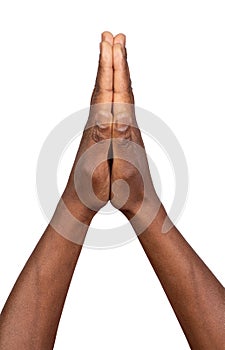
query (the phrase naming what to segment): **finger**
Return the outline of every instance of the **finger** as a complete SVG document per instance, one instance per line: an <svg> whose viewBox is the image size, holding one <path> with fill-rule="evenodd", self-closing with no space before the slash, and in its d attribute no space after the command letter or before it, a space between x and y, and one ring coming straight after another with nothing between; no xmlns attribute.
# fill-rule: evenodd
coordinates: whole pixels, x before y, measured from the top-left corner
<svg viewBox="0 0 225 350"><path fill-rule="evenodd" d="M112 50L113 38L112 34L108 32L104 32L102 35L102 40L100 44L100 52L99 63L96 81L91 101L91 104L102 103L111 103L113 95L113 83Z"/></svg>
<svg viewBox="0 0 225 350"><path fill-rule="evenodd" d="M113 45L113 41L114 41L112 33L108 31L106 31L102 33L101 38L102 36L102 41L107 41L112 47Z"/></svg>
<svg viewBox="0 0 225 350"><path fill-rule="evenodd" d="M125 35L119 34L114 38L113 52L113 56L114 78L114 102L130 103L134 104L134 99L132 91L130 75L129 69L126 56L126 51L125 47L126 39Z"/></svg>
<svg viewBox="0 0 225 350"><path fill-rule="evenodd" d="M101 38L99 63L95 86L92 96L91 101L90 113L86 127L86 129L91 128L90 136L92 136L90 142L97 142L111 138L112 116L112 109L113 87L113 68L112 64L113 62L112 53L113 37L110 32L103 32Z"/></svg>
<svg viewBox="0 0 225 350"><path fill-rule="evenodd" d="M126 43L126 36L124 34L120 33L121 34L117 34L114 38L113 42L114 44L118 43L121 44L125 49Z"/></svg>
<svg viewBox="0 0 225 350"><path fill-rule="evenodd" d="M113 51L113 57L114 79L113 104L113 113L114 117L113 122L113 138L130 139L130 126L135 125L134 110L134 99L132 91L130 75L129 69L126 56L126 48L125 50L126 39L125 35L119 34L114 38Z"/></svg>

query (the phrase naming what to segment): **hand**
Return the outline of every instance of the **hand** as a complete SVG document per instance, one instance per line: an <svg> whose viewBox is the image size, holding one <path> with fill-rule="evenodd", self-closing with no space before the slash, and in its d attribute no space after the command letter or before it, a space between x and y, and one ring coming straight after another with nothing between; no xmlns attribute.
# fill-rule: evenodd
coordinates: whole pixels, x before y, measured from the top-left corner
<svg viewBox="0 0 225 350"><path fill-rule="evenodd" d="M126 59L125 36L121 33L114 38L110 32L103 32L100 47L100 58L96 82L91 101L90 114L72 170L64 193L62 198L70 212L79 220L89 223L97 211L106 204L109 198L115 207L119 209L130 219L139 211L139 216L144 216L144 210L152 201L159 202L150 175L148 164L140 131L137 125L134 109L134 99L132 91L128 64ZM110 175L110 162L107 158L111 150L113 154L113 161Z"/></svg>
<svg viewBox="0 0 225 350"><path fill-rule="evenodd" d="M79 148L69 179L64 193L62 198L67 207L74 216L83 222L89 222L96 212L107 203L109 199L110 189L110 170L108 158L108 154L110 149L111 137L112 116L111 111L112 107L113 91L112 93L113 83L112 52L113 38L111 33L105 32L102 35L102 40L100 44L100 55L98 71L95 86L91 100L90 114L87 122Z"/></svg>
<svg viewBox="0 0 225 350"><path fill-rule="evenodd" d="M112 186L111 193L112 193L111 202L115 207L119 209L130 219L139 211L140 216L145 216L146 207L149 213L151 208L159 208L160 204L154 188L149 170L149 167L141 134L136 122L134 106L134 97L132 91L129 69L126 57L125 38L124 34L119 34L114 38L113 49L114 84L113 99L113 119L112 138L113 160L111 179Z"/></svg>

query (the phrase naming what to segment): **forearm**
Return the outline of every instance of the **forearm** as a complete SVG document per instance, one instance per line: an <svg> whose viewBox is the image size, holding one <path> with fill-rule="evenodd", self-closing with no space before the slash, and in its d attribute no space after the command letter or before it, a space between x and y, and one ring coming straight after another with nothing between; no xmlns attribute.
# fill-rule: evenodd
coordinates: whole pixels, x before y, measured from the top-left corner
<svg viewBox="0 0 225 350"><path fill-rule="evenodd" d="M82 246L81 241L77 244L72 242L58 234L53 227L49 225L37 245L26 264L17 281L3 309L0 320L0 349L9 350L18 349L30 350L41 349L45 350L53 348L56 333L64 303L70 283ZM62 228L66 224L64 214L61 212L57 214L57 222L62 224ZM80 232L79 224L73 227L75 234Z"/></svg>
<svg viewBox="0 0 225 350"><path fill-rule="evenodd" d="M162 228L166 215L165 210L161 207L157 217L146 231L139 235L139 239L160 281L174 310L192 349L211 349L223 349L225 342L225 291L223 287L174 226L170 229L168 233L162 233Z"/></svg>

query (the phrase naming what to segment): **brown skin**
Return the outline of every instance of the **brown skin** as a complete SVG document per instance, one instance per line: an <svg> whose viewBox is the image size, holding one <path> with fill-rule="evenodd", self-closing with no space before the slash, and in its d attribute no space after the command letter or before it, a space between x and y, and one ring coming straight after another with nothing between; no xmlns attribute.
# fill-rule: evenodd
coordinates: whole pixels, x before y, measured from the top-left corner
<svg viewBox="0 0 225 350"><path fill-rule="evenodd" d="M193 250L174 226L170 227L166 234L162 232L167 215L156 194L151 178L145 153L137 151L136 144L144 151L144 146L140 132L137 127L133 105L134 101L130 81L129 69L126 61L125 36L119 33L114 39L111 33L103 32L100 59L96 84L92 98L92 105L88 122L66 188L53 218L22 271L2 311L0 321L0 350L12 350L16 349L31 350L39 349L46 350L53 348L56 333L61 314L72 276L79 256L88 226L96 212L110 199L113 205L121 210L131 222L136 232L140 231L140 224L151 218L149 226L138 237L165 291L192 349L201 350L223 350L225 345L225 289ZM85 198L86 206L80 199L74 185L74 177L77 173L79 161L85 159L85 151L90 150L93 145L99 147L100 152L95 154L99 165L91 175L90 162L81 163L82 182L78 183L84 191L89 178L92 177L95 196ZM69 219L63 203L68 207L73 216L86 225ZM141 168L144 175L145 189L139 173L137 167ZM107 155L112 148L113 163L108 162ZM130 190L127 201L127 188L121 180L128 182ZM122 159L127 153L134 165ZM63 235L70 239L73 233L73 240L77 242L79 237L80 245L62 237ZM66 231L57 233L55 226ZM132 221L135 214L138 220ZM112 136L112 145L109 143Z"/></svg>
<svg viewBox="0 0 225 350"><path fill-rule="evenodd" d="M144 172L149 176L149 180L145 195L147 197L146 206L140 214L140 220L144 221L148 215L152 216L152 209L158 207L154 214L152 222L146 230L138 236L139 240L163 287L185 334L191 349L200 350L225 350L225 289L216 278L173 225L164 225L170 223L165 210L161 204L157 205L158 201L150 176L150 172ZM125 37L121 34L114 38L113 54L114 64L114 102L119 102L119 106L114 106L114 113L113 134L115 138L119 138L126 143L126 127L124 132L118 132L118 125L123 124L124 110L128 124L135 125L134 111L123 103L134 103L125 51ZM127 202L120 210L129 218L136 214L140 204L140 199L144 197L142 183L133 166L122 160L113 160L112 179L123 178L123 174L130 187L130 196ZM143 147L143 143L140 132L131 126L129 139ZM113 148L114 156L123 154L124 143L113 140ZM114 187L114 195L118 199L121 195L121 189ZM148 166L143 157L141 166L144 168ZM133 226L136 233L138 229L135 221ZM135 154L131 152L131 157L135 159ZM110 202L114 203L114 196ZM166 227L170 229L164 233ZM123 202L122 198L117 202Z"/></svg>
<svg viewBox="0 0 225 350"><path fill-rule="evenodd" d="M65 300L73 273L80 253L87 229L93 217L100 207L109 200L110 182L109 164L104 159L109 150L111 133L111 119L112 85L112 44L107 41L109 36L107 32L102 34L102 38L99 65L96 83L92 98L92 103L104 103L103 108L91 110L87 125L65 190L63 194L62 199L73 215L88 226L84 229L78 222L68 222L68 217L64 207L59 203L52 221L47 228L27 262L16 283L2 311L0 319L0 350L47 350L53 348L57 329ZM79 199L73 185L73 176L79 159L90 146L100 143L102 162L93 174L93 182L95 193L102 202L101 206L95 199L90 199L89 205L96 210L87 208ZM61 236L68 236L70 229L75 236L75 242L79 240L80 244L73 243ZM84 178L89 176L89 169L87 165L82 170ZM55 229L56 224L60 228L68 230L59 234ZM103 123L104 128L102 128L102 111L105 112ZM95 125L95 121L99 122L100 127ZM90 128L89 124L94 124ZM102 139L107 141L102 143Z"/></svg>
<svg viewBox="0 0 225 350"><path fill-rule="evenodd" d="M108 202L110 193L110 167L107 158L109 151L111 139L112 116L111 112L112 108L113 90L112 48L112 43L111 34L105 31L102 35L102 40L100 44L100 54L98 71L95 85L91 100L91 104L90 113L77 154L66 188L63 195L63 199L73 214L76 216L77 208L77 203L81 202L74 188L74 174L78 161L84 154L86 150L96 144L100 147L99 152L94 152L94 155L97 159L99 165L93 173L92 180L95 194L102 202L102 204L92 201L86 203L86 206L81 205L81 207L84 212L88 216L87 221L103 206ZM86 182L85 177L87 178L87 183L91 174L90 173L89 162L84 162L83 167L81 170L83 183L78 184L85 186ZM94 210L87 210L88 207Z"/></svg>
<svg viewBox="0 0 225 350"><path fill-rule="evenodd" d="M123 184L115 185L115 181L119 179L125 180L129 186L130 190L130 194L128 199L121 209L121 210L129 219L135 215L142 203L144 196L149 208L153 207L155 203L160 204L153 185L145 152L142 155L136 152L134 144L138 145L144 150L144 146L141 135L135 116L134 105L134 97L132 91L129 69L126 58L126 52L125 45L126 39L123 34L119 34L114 38L113 51L114 79L113 110L113 125L112 129L113 145L113 163L111 176L113 187L111 191L112 196L111 201L114 206L118 208L124 201ZM144 189L142 178L137 168L139 166L142 172L145 176L146 188ZM126 154L130 155L129 159L132 159L133 164L123 159Z"/></svg>

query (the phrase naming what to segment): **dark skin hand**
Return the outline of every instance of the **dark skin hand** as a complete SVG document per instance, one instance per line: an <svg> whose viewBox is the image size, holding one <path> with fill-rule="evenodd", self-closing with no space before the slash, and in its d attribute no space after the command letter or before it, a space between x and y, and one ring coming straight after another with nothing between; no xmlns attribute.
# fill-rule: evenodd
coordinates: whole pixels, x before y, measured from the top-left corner
<svg viewBox="0 0 225 350"><path fill-rule="evenodd" d="M145 194L143 194L143 188L141 179L135 171L133 166L122 160L113 160L112 179L120 178L126 180L130 187L130 194L127 203L119 209L130 219L138 212L140 198L146 198L143 209L137 215L142 223L146 221L147 215L151 216L150 225L138 237L148 258L154 269L171 304L189 343L191 349L200 350L225 350L225 289L186 241L177 229L173 226L168 218L164 207L160 204L151 181L150 174L146 169L145 173L149 178ZM114 111L113 136L122 139L126 142L126 133L129 128L124 128L124 132L118 132L118 126L124 122L124 115L128 126L136 125L134 111L131 107L134 102L125 48L125 36L120 35L114 38L113 52L114 64L114 101L119 102L119 106L114 106L116 113ZM130 127L130 140L144 147L140 132L136 128ZM122 141L117 143L114 139L113 148L114 155L124 154ZM139 220L133 222L133 229L139 234ZM121 195L121 191L114 186L114 194L118 199ZM142 157L142 168L146 168L147 164L144 157ZM122 198L117 202L123 202ZM131 156L135 157L134 151ZM112 197L112 204L115 204Z"/></svg>
<svg viewBox="0 0 225 350"><path fill-rule="evenodd" d="M140 208L144 200L148 208L159 208L160 203L154 188L152 181L141 135L135 116L134 105L134 99L132 91L129 69L126 58L126 54L125 43L126 39L123 34L119 34L114 38L113 49L114 79L113 110L112 144L113 152L113 161L111 178L112 178L111 202L116 208L120 208L123 213L130 219L135 215ZM126 187L122 181L116 181L123 179L129 186L129 195L126 201ZM144 216L144 207L139 214L139 216ZM140 146L137 149L136 145ZM129 161L123 159L129 159Z"/></svg>
<svg viewBox="0 0 225 350"><path fill-rule="evenodd" d="M225 289L190 246L168 218L166 212L155 191L151 177L140 131L137 125L134 107L134 99L131 87L130 75L126 57L125 37L122 33L114 37L108 32L103 32L101 41L99 67L94 91L92 95L90 113L77 155L65 190L50 223L27 262L16 283L2 311L0 319L0 350L12 350L16 349L33 350L38 349L47 350L53 348L58 325L67 293L88 227L94 215L110 200L130 221L146 254L156 273L180 323L191 349L218 350L225 349ZM114 160L108 161L108 155L112 156ZM93 192L88 186L91 180Z"/></svg>

